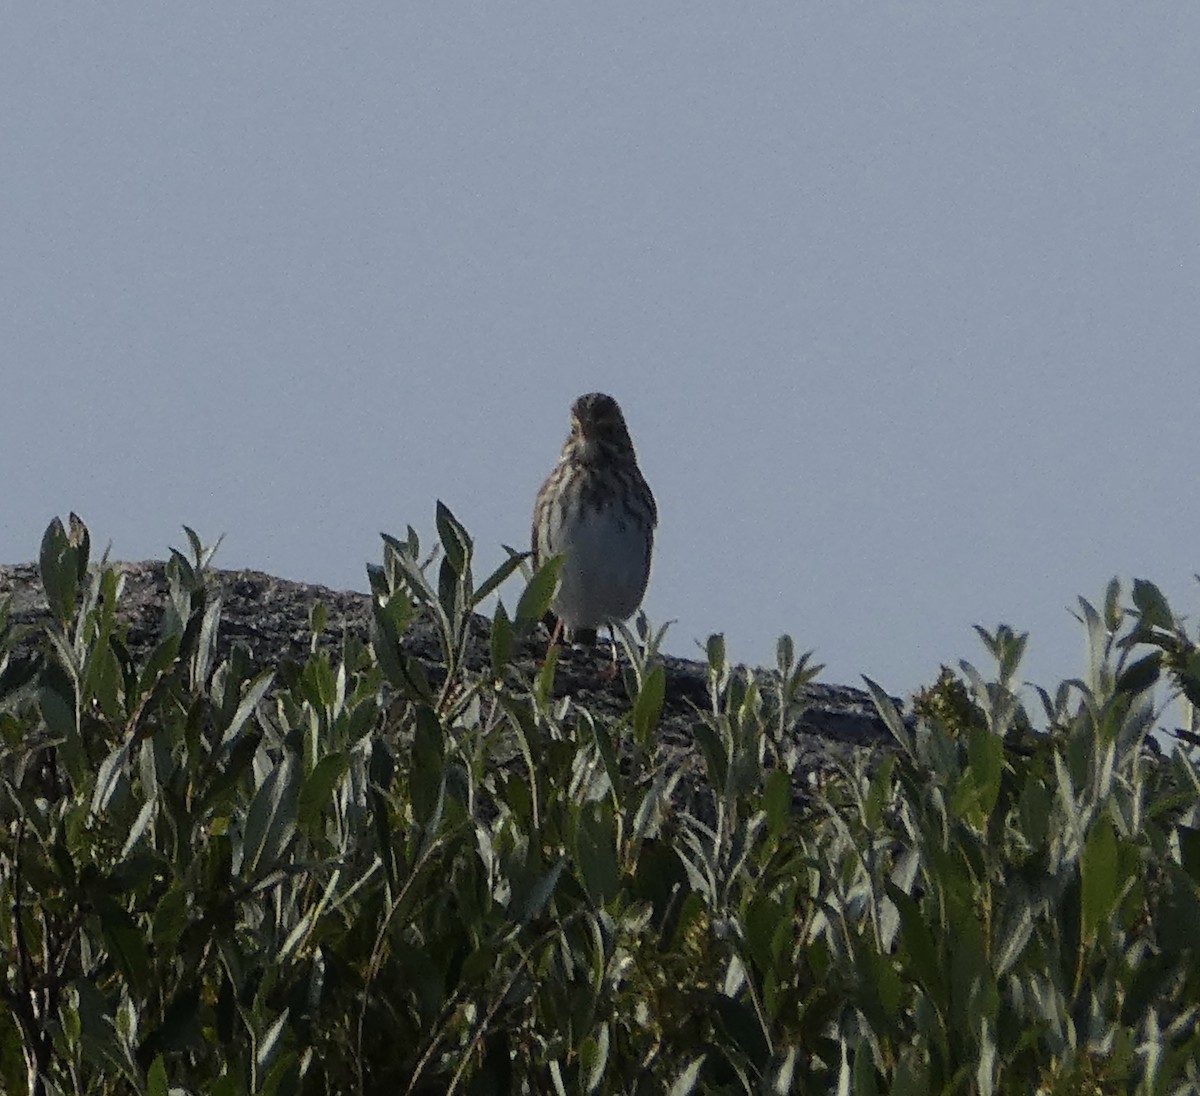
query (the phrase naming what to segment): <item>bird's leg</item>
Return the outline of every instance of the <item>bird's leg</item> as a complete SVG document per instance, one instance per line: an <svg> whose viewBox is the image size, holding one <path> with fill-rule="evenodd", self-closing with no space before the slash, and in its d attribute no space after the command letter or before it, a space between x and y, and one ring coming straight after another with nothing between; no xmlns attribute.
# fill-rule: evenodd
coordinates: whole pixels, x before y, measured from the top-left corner
<svg viewBox="0 0 1200 1096"><path fill-rule="evenodd" d="M558 643L563 631L563 618L556 615L554 628L552 630L550 640L547 649L547 653Z"/></svg>
<svg viewBox="0 0 1200 1096"><path fill-rule="evenodd" d="M615 680L618 674L617 647L614 627L609 624L611 659L611 663L601 675L601 680L608 682Z"/></svg>

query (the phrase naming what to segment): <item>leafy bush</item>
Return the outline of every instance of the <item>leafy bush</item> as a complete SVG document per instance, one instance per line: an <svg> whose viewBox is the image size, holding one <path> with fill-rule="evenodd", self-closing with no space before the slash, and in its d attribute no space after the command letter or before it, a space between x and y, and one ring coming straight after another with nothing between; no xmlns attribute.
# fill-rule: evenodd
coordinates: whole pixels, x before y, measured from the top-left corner
<svg viewBox="0 0 1200 1096"><path fill-rule="evenodd" d="M220 606L205 578L210 555L190 531L191 558L173 552L158 644L137 658L118 616L122 579L105 561L91 567L87 529L51 524L39 560L51 619L28 635L0 609L0 935L6 949L0 1039L3 1090L55 1093L731 1092L968 1093L1192 1092L1200 1088L1196 928L1200 923L1199 775L1185 749L1164 757L1153 745L1155 682L1163 676L1200 704L1200 655L1154 586L1136 583L1128 610L1114 581L1100 611L1080 601L1092 652L1087 676L1038 693L1048 727L1036 733L1015 691L1024 638L1004 627L981 635L998 668L990 680L965 662L916 699L917 719L904 721L882 690L868 683L897 745L839 768L815 797L800 794L789 737L817 669L782 638L775 672L734 672L718 635L708 641L709 706L696 713L691 761L671 768L655 740L666 684L655 635L625 633L627 706L615 718L554 697L555 651L531 679L516 667L554 592L554 562L527 580L512 615L498 604L483 652L471 627L473 611L518 570L516 556L476 587L471 538L439 505L440 562L422 564L418 537L386 538L383 566L371 568L372 642L344 639L335 659L317 642L328 620L313 607L311 655L302 664L256 669L243 649L217 659ZM445 673L432 674L404 648L405 631L420 615L436 623Z"/></svg>

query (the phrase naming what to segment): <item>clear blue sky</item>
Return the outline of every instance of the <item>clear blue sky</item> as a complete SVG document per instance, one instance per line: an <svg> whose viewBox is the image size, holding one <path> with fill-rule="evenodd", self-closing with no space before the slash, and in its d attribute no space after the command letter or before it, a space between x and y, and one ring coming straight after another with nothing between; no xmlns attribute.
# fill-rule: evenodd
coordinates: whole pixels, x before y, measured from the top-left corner
<svg viewBox="0 0 1200 1096"><path fill-rule="evenodd" d="M668 649L688 656L709 631L725 630L735 657L767 661L784 629L828 664L825 680L855 683L864 671L900 693L932 680L940 662L983 655L969 625L1002 621L1033 632L1028 674L1043 682L1083 671L1082 634L1067 612L1077 593L1098 600L1111 575L1152 577L1188 612L1200 605L1200 514L1195 487L1200 378L1200 5L1183 3L609 4L587 6L285 3L13 6L0 41L1 560L30 560L49 518L75 508L118 559L161 556L187 522L208 539L227 534L218 563L360 590L381 530L432 529L435 498L446 500L477 538L484 565L502 558L500 543L526 546L533 493L557 456L574 396L600 388L622 401L662 518L648 611L677 620Z"/></svg>

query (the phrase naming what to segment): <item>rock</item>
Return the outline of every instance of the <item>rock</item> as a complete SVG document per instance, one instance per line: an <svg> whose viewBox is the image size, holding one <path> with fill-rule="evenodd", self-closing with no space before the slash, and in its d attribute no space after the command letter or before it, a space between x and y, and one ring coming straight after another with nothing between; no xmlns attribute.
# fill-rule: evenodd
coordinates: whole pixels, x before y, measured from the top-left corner
<svg viewBox="0 0 1200 1096"><path fill-rule="evenodd" d="M295 582L260 572L211 569L206 575L221 604L217 659L225 657L236 643L245 647L256 666L306 660L310 646L309 613L318 602L327 607L328 624L318 643L336 657L343 635L370 641L370 595ZM789 752L801 795L804 776L815 776L863 748L872 754L894 742L865 691L843 686L814 684L806 692L807 705L790 734ZM704 663L668 656L663 658L667 684L659 736L679 762L694 752L694 725L709 705L707 669ZM168 589L163 561L111 564L124 578L118 616L129 625L128 642L135 659L144 656L157 639ZM606 641L593 648L564 648L556 676L556 694L567 695L592 711L615 712L629 709L621 678L606 682L601 674L610 657ZM35 565L0 566L0 599L11 597L14 624L38 626L48 618L48 606ZM420 659L435 682L442 671L437 632L431 620L417 620L403 640L408 653ZM489 620L477 616L472 625L468 664L477 669L487 665ZM517 650L517 667L532 675L545 652L545 636ZM761 681L774 679L774 671L755 671ZM27 639L17 656L30 654Z"/></svg>

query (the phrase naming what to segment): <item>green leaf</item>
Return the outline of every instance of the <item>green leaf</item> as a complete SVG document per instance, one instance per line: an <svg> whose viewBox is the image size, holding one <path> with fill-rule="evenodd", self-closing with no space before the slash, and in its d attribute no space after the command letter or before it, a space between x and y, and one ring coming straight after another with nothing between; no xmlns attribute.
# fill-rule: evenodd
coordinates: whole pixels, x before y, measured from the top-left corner
<svg viewBox="0 0 1200 1096"><path fill-rule="evenodd" d="M1032 936L1034 925L1032 904L1022 887L1007 904L993 954L993 966L996 977L1002 977L1011 969L1023 953Z"/></svg>
<svg viewBox="0 0 1200 1096"><path fill-rule="evenodd" d="M990 730L982 727L972 727L969 732L968 745L968 755L969 771L976 788L976 806L984 817L990 817L998 798L1003 771L1004 761L1002 739Z"/></svg>
<svg viewBox="0 0 1200 1096"><path fill-rule="evenodd" d="M1159 679L1163 655L1161 651L1156 651L1132 663L1122 671L1116 682L1116 692L1137 695L1154 685Z"/></svg>
<svg viewBox="0 0 1200 1096"><path fill-rule="evenodd" d="M944 1016L948 1001L947 989L939 955L939 950L932 933L915 901L889 881L885 881L886 892L899 911L903 943L911 963L913 973Z"/></svg>
<svg viewBox="0 0 1200 1096"><path fill-rule="evenodd" d="M169 1096L168 1080L165 1066L162 1056L158 1055L155 1059L147 1073L147 1090L148 1096Z"/></svg>
<svg viewBox="0 0 1200 1096"><path fill-rule="evenodd" d="M1074 785L1066 762L1060 753L1055 749L1054 756L1054 762L1060 803L1062 807L1071 833L1076 836L1080 836L1081 826L1081 814L1079 805L1075 798Z"/></svg>
<svg viewBox="0 0 1200 1096"><path fill-rule="evenodd" d="M976 1089L981 1096L991 1096L995 1090L996 1046L992 1023L985 1017L980 1024L979 1048L979 1061L976 1073Z"/></svg>
<svg viewBox="0 0 1200 1096"><path fill-rule="evenodd" d="M535 681L534 688L534 695L542 706L548 705L552 698L556 671L560 655L560 645L554 645L548 651Z"/></svg>
<svg viewBox="0 0 1200 1096"><path fill-rule="evenodd" d="M927 1054L923 1055L920 1050L910 1044L901 1050L901 1060L896 1070L890 1096L927 1096L933 1089L929 1079Z"/></svg>
<svg viewBox="0 0 1200 1096"><path fill-rule="evenodd" d="M230 793L252 764L261 740L261 735L246 734L222 749L223 766L212 773L203 790L201 802L206 809L219 806Z"/></svg>
<svg viewBox="0 0 1200 1096"><path fill-rule="evenodd" d="M1141 623L1146 626L1172 630L1174 625L1174 619L1166 599L1156 585L1146 580L1135 579L1133 586L1132 599L1141 616Z"/></svg>
<svg viewBox="0 0 1200 1096"><path fill-rule="evenodd" d="M414 615L414 610L406 595L398 593L383 601L377 596L372 599L372 643L380 668L391 685L407 693L410 686L405 674L403 663L404 658L401 637L406 630Z"/></svg>
<svg viewBox="0 0 1200 1096"><path fill-rule="evenodd" d="M77 550L77 579L81 584L86 577L90 553L90 534L86 525L76 513L70 511L68 526L69 524L68 540L71 546Z"/></svg>
<svg viewBox="0 0 1200 1096"><path fill-rule="evenodd" d="M1082 889L1082 905L1081 910L1083 935L1086 940L1092 940L1100 926L1106 922L1111 914L1117 898L1117 840L1110 821L1103 817L1096 820L1089 831L1081 859Z"/></svg>
<svg viewBox="0 0 1200 1096"><path fill-rule="evenodd" d="M109 753L99 767L90 809L93 816L101 814L106 810L114 794L124 785L126 778L126 770L134 740L128 738L118 747Z"/></svg>
<svg viewBox="0 0 1200 1096"><path fill-rule="evenodd" d="M777 639L777 668L781 683L788 682L795 660L794 644L791 635L784 634Z"/></svg>
<svg viewBox="0 0 1200 1096"><path fill-rule="evenodd" d="M599 1090L603 1081L608 1062L609 1052L609 1029L607 1023L601 1023L597 1036L586 1038L580 1048L580 1064L584 1074L585 1093L593 1093Z"/></svg>
<svg viewBox="0 0 1200 1096"><path fill-rule="evenodd" d="M1053 794L1042 779L1032 776L1026 779L1018 801L1018 809L1022 834L1034 849L1039 849L1044 846L1049 836L1049 826L1053 803Z"/></svg>
<svg viewBox="0 0 1200 1096"><path fill-rule="evenodd" d="M764 1083L760 1091L771 1096L783 1096L794 1091L794 1079L799 1048L795 1046L781 1047L777 1045L769 1068L764 1077Z"/></svg>
<svg viewBox="0 0 1200 1096"><path fill-rule="evenodd" d="M872 1054L870 1050L870 1046L865 1037L858 1037L853 1054L853 1096L878 1096L878 1090Z"/></svg>
<svg viewBox="0 0 1200 1096"><path fill-rule="evenodd" d="M266 670L255 677L248 688L229 723L222 732L221 743L228 743L238 735L274 681L274 671Z"/></svg>
<svg viewBox="0 0 1200 1096"><path fill-rule="evenodd" d="M340 750L327 754L318 762L304 782L300 794L298 808L298 824L305 833L314 836L321 832L324 812L334 788L348 769L350 762L350 755Z"/></svg>
<svg viewBox="0 0 1200 1096"><path fill-rule="evenodd" d="M42 541L39 556L39 568L42 585L55 622L65 629L74 613L80 576L79 563L79 549L72 545L60 519L55 517L46 529Z"/></svg>
<svg viewBox="0 0 1200 1096"><path fill-rule="evenodd" d="M885 756L872 775L864 807L863 823L871 833L881 828L883 820L883 812L892 788L892 777L897 759L895 754L890 753Z"/></svg>
<svg viewBox="0 0 1200 1096"><path fill-rule="evenodd" d="M131 858L141 842L157 818L159 801L156 795L152 795L143 804L133 824L129 830L122 848L121 861Z"/></svg>
<svg viewBox="0 0 1200 1096"><path fill-rule="evenodd" d="M618 800L618 806L624 803L626 781L623 776L609 730L603 721L594 719L584 710L581 714L581 719L586 728L590 730L592 737Z"/></svg>
<svg viewBox="0 0 1200 1096"><path fill-rule="evenodd" d="M1155 1000L1160 998L1166 985L1174 976L1178 953L1166 948L1145 958L1138 967L1127 987L1125 997L1121 1004L1120 1017L1122 1024L1133 1025L1139 1024ZM1187 930L1190 936L1194 931L1195 920Z"/></svg>
<svg viewBox="0 0 1200 1096"><path fill-rule="evenodd" d="M1179 843L1181 864L1183 868L1196 884L1200 886L1200 830L1186 825L1179 825L1176 829L1176 833Z"/></svg>
<svg viewBox="0 0 1200 1096"><path fill-rule="evenodd" d="M280 761L267 775L251 803L245 824L242 874L249 878L255 878L274 868L294 835L297 824L301 765L295 754L287 752Z"/></svg>
<svg viewBox="0 0 1200 1096"><path fill-rule="evenodd" d="M461 577L454 569L449 557L444 557L439 568L438 599L446 622L458 620L464 607L463 598L463 583Z"/></svg>
<svg viewBox="0 0 1200 1096"><path fill-rule="evenodd" d="M93 698L104 716L114 724L121 722L126 714L122 706L120 692L123 682L120 665L110 642L106 641L103 647L94 648L90 659L87 677L83 690L84 704L88 703L88 698Z"/></svg>
<svg viewBox="0 0 1200 1096"><path fill-rule="evenodd" d="M563 556L555 556L541 565L527 584L518 602L516 610L515 626L517 631L523 635L531 632L547 613L556 591L563 562Z"/></svg>
<svg viewBox="0 0 1200 1096"><path fill-rule="evenodd" d="M75 686L65 670L58 662L48 661L43 664L38 680L37 695L38 707L51 734L62 741L62 758L75 790L81 791L90 785L92 773L79 728Z"/></svg>
<svg viewBox="0 0 1200 1096"><path fill-rule="evenodd" d="M436 714L427 705L419 705L416 710L415 728L412 746L409 779L414 819L423 827L430 825L439 811L444 793L445 775L445 745L443 728Z"/></svg>
<svg viewBox="0 0 1200 1096"><path fill-rule="evenodd" d="M863 679L866 684L876 708L888 729L910 759L915 759L915 750L912 738L890 696L870 678L863 674Z"/></svg>
<svg viewBox="0 0 1200 1096"><path fill-rule="evenodd" d="M102 899L98 909L101 932L107 951L120 971L131 991L131 995L136 999L145 991L150 969L149 957L143 933L131 916L111 899Z"/></svg>
<svg viewBox="0 0 1200 1096"><path fill-rule="evenodd" d="M790 816L792 803L792 783L788 773L780 769L772 769L766 777L763 795L763 804L767 817L768 832L776 839L781 835Z"/></svg>
<svg viewBox="0 0 1200 1096"><path fill-rule="evenodd" d="M773 970L775 957L781 942L779 930L786 924L790 926L792 918L792 908L772 897L758 896L750 900L743 921L742 927L747 947L754 964L765 975Z"/></svg>
<svg viewBox="0 0 1200 1096"><path fill-rule="evenodd" d="M695 1090L707 1053L704 1053L693 1059L678 1075L668 1091L668 1096L689 1096Z"/></svg>
<svg viewBox="0 0 1200 1096"><path fill-rule="evenodd" d="M515 887L513 892L514 906L512 913L513 919L524 925L538 916L556 889L558 881L567 863L566 857L560 857L553 867L539 877L529 890L518 895Z"/></svg>
<svg viewBox="0 0 1200 1096"><path fill-rule="evenodd" d="M388 796L395 773L396 762L388 742L381 736L377 736L372 740L368 771L370 785L368 795L379 853L390 886L395 886L396 864L393 848L393 825Z"/></svg>
<svg viewBox="0 0 1200 1096"><path fill-rule="evenodd" d="M705 761L706 770L710 787L719 793L723 793L728 779L729 771L728 758L724 747L716 732L705 721L697 721L693 728L693 735Z"/></svg>
<svg viewBox="0 0 1200 1096"><path fill-rule="evenodd" d="M139 701L143 701L150 696L155 687L174 665L178 657L180 646L180 637L172 634L160 642L154 649L145 663L138 679L137 692Z"/></svg>
<svg viewBox="0 0 1200 1096"><path fill-rule="evenodd" d="M329 611L327 605L323 602L317 601L311 606L309 614L309 631L314 638L322 635L326 630L329 618Z"/></svg>
<svg viewBox="0 0 1200 1096"><path fill-rule="evenodd" d="M1185 963L1190 967L1194 962L1197 926L1200 922L1200 891L1182 869L1170 861L1164 861L1168 886L1155 911L1155 935L1164 950L1176 957L1176 970L1181 969Z"/></svg>
<svg viewBox="0 0 1200 1096"><path fill-rule="evenodd" d="M493 676L498 679L502 677L504 668L508 665L512 655L513 641L513 629L503 603L498 600L493 617L489 643L491 664Z"/></svg>
<svg viewBox="0 0 1200 1096"><path fill-rule="evenodd" d="M286 1025L290 1009L285 1008L257 1042L255 1058L255 1063L259 1073L269 1067L279 1049L281 1036Z"/></svg>
<svg viewBox="0 0 1200 1096"><path fill-rule="evenodd" d="M1196 707L1200 707L1200 649L1193 649L1184 656L1181 663L1175 670L1176 680L1188 701Z"/></svg>
<svg viewBox="0 0 1200 1096"><path fill-rule="evenodd" d="M200 571L207 567L215 555L224 539L224 533L220 536L215 544L207 548L203 544L198 534L190 526L184 525L183 527L192 555L191 565L195 571Z"/></svg>
<svg viewBox="0 0 1200 1096"><path fill-rule="evenodd" d="M595 907L603 907L618 893L619 885L615 824L610 800L581 804L576 830L575 855L581 883Z"/></svg>
<svg viewBox="0 0 1200 1096"><path fill-rule="evenodd" d="M74 688L68 676L57 663L51 663L44 668L38 690L38 699L43 718L52 734L63 737L69 737L76 729L76 720Z"/></svg>
<svg viewBox="0 0 1200 1096"><path fill-rule="evenodd" d="M470 607L474 608L480 604L518 569L523 561L529 557L530 553L519 553L511 551L508 559L486 578L474 593Z"/></svg>
<svg viewBox="0 0 1200 1096"><path fill-rule="evenodd" d="M648 745L660 718L664 703L666 680L664 667L660 664L655 666L644 679L633 708L633 724L635 740L642 746Z"/></svg>
<svg viewBox="0 0 1200 1096"><path fill-rule="evenodd" d="M719 1024L736 1048L752 1062L765 1063L770 1058L770 1048L755 1012L743 1001L718 992L712 1000Z"/></svg>
<svg viewBox="0 0 1200 1096"><path fill-rule="evenodd" d="M447 506L438 499L436 506L436 525L446 559L455 574L460 576L464 574L471 554L472 542L464 527L459 523Z"/></svg>
<svg viewBox="0 0 1200 1096"><path fill-rule="evenodd" d="M724 635L720 633L714 633L709 635L705 645L706 656L710 673L720 674L724 670L726 652Z"/></svg>
<svg viewBox="0 0 1200 1096"><path fill-rule="evenodd" d="M894 957L877 953L873 949L864 948L861 952L861 966L863 974L871 990L871 1009L877 1017L876 1004L881 1008L888 1022L893 1022L899 1014L903 991L903 987Z"/></svg>
<svg viewBox="0 0 1200 1096"><path fill-rule="evenodd" d="M301 672L301 682L310 701L316 708L331 709L335 706L337 698L337 683L328 654L320 650L308 659Z"/></svg>
<svg viewBox="0 0 1200 1096"><path fill-rule="evenodd" d="M227 1073L213 1080L205 1090L205 1096L241 1096L245 1092L244 1081L241 1085L233 1075Z"/></svg>
<svg viewBox="0 0 1200 1096"><path fill-rule="evenodd" d="M188 923L188 894L181 885L175 883L160 900L155 910L151 925L151 942L157 953L165 955L174 950Z"/></svg>

